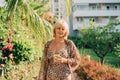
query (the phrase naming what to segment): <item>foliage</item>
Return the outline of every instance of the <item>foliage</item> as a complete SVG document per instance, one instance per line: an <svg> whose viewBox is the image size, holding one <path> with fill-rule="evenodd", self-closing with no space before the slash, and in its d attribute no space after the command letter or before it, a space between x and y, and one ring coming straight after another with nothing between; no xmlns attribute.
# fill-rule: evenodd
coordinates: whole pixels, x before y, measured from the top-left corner
<svg viewBox="0 0 120 80"><path fill-rule="evenodd" d="M26 45L25 43L12 41L12 38L8 38L7 42L4 43L6 44L2 44L2 41L1 43L2 47L1 45L2 48L0 48L2 51L1 50L1 55L0 64L6 64L6 60L7 59L8 60L13 60L13 62L17 63L17 64L21 62L22 61L30 61L31 59L31 51L30 53L31 49L27 46ZM7 58L5 59L3 58Z"/></svg>
<svg viewBox="0 0 120 80"><path fill-rule="evenodd" d="M20 27L21 26L22 26L30 28L32 31L33 34L34 32L34 36L36 40L37 41L38 41L40 48L43 48L44 44L45 42L46 44L46 41L52 37L52 27L50 23L43 19L38 15L40 15L44 12L45 8L43 7L47 6L47 2L43 2L38 0L35 1L31 0L10 0L6 2L8 3L8 4L6 8L8 11L7 16L7 20L12 20L10 21L14 22L14 27L17 27L18 23Z"/></svg>
<svg viewBox="0 0 120 80"><path fill-rule="evenodd" d="M95 61L90 59L91 58L87 56L83 56L85 57L82 57L81 61L81 65L79 67L76 72L77 72L77 73L80 77L82 80L119 80L120 78L120 74L118 74L118 72L113 68L108 67L99 63Z"/></svg>
<svg viewBox="0 0 120 80"><path fill-rule="evenodd" d="M83 47L83 42L82 42L80 37L68 37L70 40L71 38L72 42L73 40L77 48L79 48L79 49Z"/></svg>
<svg viewBox="0 0 120 80"><path fill-rule="evenodd" d="M20 63L22 61L31 61L31 53L32 55L31 50L29 47L29 46L26 45L26 43L18 42L13 42L14 47L12 51L13 55L14 58L12 59L16 62L14 63Z"/></svg>
<svg viewBox="0 0 120 80"><path fill-rule="evenodd" d="M120 56L119 58L118 53L115 53L118 55L116 55L113 53L108 53L105 58L104 60L104 64L108 64L107 65L115 68L119 68L120 66L120 62L119 64L120 60ZM85 55L90 55L92 60L93 58L94 60L100 62L100 59L99 58L92 49L80 48L79 51L80 54Z"/></svg>
<svg viewBox="0 0 120 80"><path fill-rule="evenodd" d="M117 25L114 23L110 23L106 26L102 27L96 27L92 26L87 29L84 29L80 30L81 38L82 43L83 41L83 47L89 48L93 49L93 50L96 54L101 60L101 64L102 63L104 62L104 58L107 54L113 52L114 50L114 46L115 48L117 44L120 43L120 32L116 32L114 28L114 25Z"/></svg>
<svg viewBox="0 0 120 80"><path fill-rule="evenodd" d="M17 79L19 80L26 79L31 80L34 74L36 72L37 75L40 61L39 63L39 56L41 56L40 52L42 52L44 43L50 39L52 38L52 26L49 22L42 18L41 19L41 14L42 14L47 11L48 11L49 6L47 3L50 1L48 0L8 0L4 0L6 1L6 5L1 9L0 10L0 50L0 71L1 69L3 70L5 75L4 74L5 80L10 80ZM21 62L25 61L29 61L33 60L33 57L35 61L37 58L37 66L34 67L34 70L33 68L34 63L32 63L33 65L31 66L29 66L29 64L25 62L23 63ZM22 64L23 65L19 64L16 65L15 63L22 63ZM30 74L33 73L32 76L27 75ZM21 65L21 68L19 68L19 65ZM34 72L35 69L37 69L36 71ZM24 70L21 69L25 68L24 69ZM68 0L67 2L69 2ZM47 14L46 16L48 16ZM30 70L29 68L30 67ZM30 76L30 79L29 78Z"/></svg>
<svg viewBox="0 0 120 80"><path fill-rule="evenodd" d="M114 49L115 52L114 53L120 57L120 43L118 44L117 45Z"/></svg>

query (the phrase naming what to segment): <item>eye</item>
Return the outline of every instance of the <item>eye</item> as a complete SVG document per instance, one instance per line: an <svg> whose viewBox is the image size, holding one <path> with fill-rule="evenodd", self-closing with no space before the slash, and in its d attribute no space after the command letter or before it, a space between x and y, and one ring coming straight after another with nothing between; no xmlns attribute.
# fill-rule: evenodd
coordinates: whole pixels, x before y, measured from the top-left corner
<svg viewBox="0 0 120 80"><path fill-rule="evenodd" d="M60 30L60 27L56 28L59 30Z"/></svg>
<svg viewBox="0 0 120 80"><path fill-rule="evenodd" d="M65 30L63 27L62 30Z"/></svg>

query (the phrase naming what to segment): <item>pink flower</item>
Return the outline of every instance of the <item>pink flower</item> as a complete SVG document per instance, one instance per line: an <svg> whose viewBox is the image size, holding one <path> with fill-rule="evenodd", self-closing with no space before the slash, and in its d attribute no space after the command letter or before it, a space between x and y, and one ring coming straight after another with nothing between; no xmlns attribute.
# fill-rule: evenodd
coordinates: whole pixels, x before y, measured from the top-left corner
<svg viewBox="0 0 120 80"><path fill-rule="evenodd" d="M4 47L2 49L2 51L7 49L8 48L8 44L4 45Z"/></svg>
<svg viewBox="0 0 120 80"><path fill-rule="evenodd" d="M9 51L12 51L13 47L13 46L10 42L9 44L9 48L8 46Z"/></svg>
<svg viewBox="0 0 120 80"><path fill-rule="evenodd" d="M3 51L6 50L12 51L13 47L13 44L12 43L8 43L5 45L4 46L2 49Z"/></svg>
<svg viewBox="0 0 120 80"><path fill-rule="evenodd" d="M1 67L4 67L6 65L2 64L1 63Z"/></svg>
<svg viewBox="0 0 120 80"><path fill-rule="evenodd" d="M12 38L8 38L8 43L11 43L12 42Z"/></svg>
<svg viewBox="0 0 120 80"><path fill-rule="evenodd" d="M10 31L10 35L14 35L14 32L12 31Z"/></svg>

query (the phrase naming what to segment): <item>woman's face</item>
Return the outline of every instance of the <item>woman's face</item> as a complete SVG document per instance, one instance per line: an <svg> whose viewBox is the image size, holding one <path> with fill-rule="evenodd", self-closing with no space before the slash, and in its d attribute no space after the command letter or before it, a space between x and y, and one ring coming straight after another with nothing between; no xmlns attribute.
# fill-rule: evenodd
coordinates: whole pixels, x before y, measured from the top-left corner
<svg viewBox="0 0 120 80"><path fill-rule="evenodd" d="M55 28L55 37L64 38L65 34L66 34L66 30L64 26L59 26Z"/></svg>

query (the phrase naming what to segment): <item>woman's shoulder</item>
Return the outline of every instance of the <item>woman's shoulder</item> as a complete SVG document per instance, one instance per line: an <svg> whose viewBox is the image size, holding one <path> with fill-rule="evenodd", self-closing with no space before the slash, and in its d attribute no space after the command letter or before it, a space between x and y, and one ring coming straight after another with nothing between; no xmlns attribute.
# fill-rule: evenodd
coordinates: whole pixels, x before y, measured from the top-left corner
<svg viewBox="0 0 120 80"><path fill-rule="evenodd" d="M68 43L66 44L70 44L71 45L75 43L71 40L69 39L68 39L64 40Z"/></svg>
<svg viewBox="0 0 120 80"><path fill-rule="evenodd" d="M46 42L45 47L49 47L50 43L54 40L50 40Z"/></svg>

